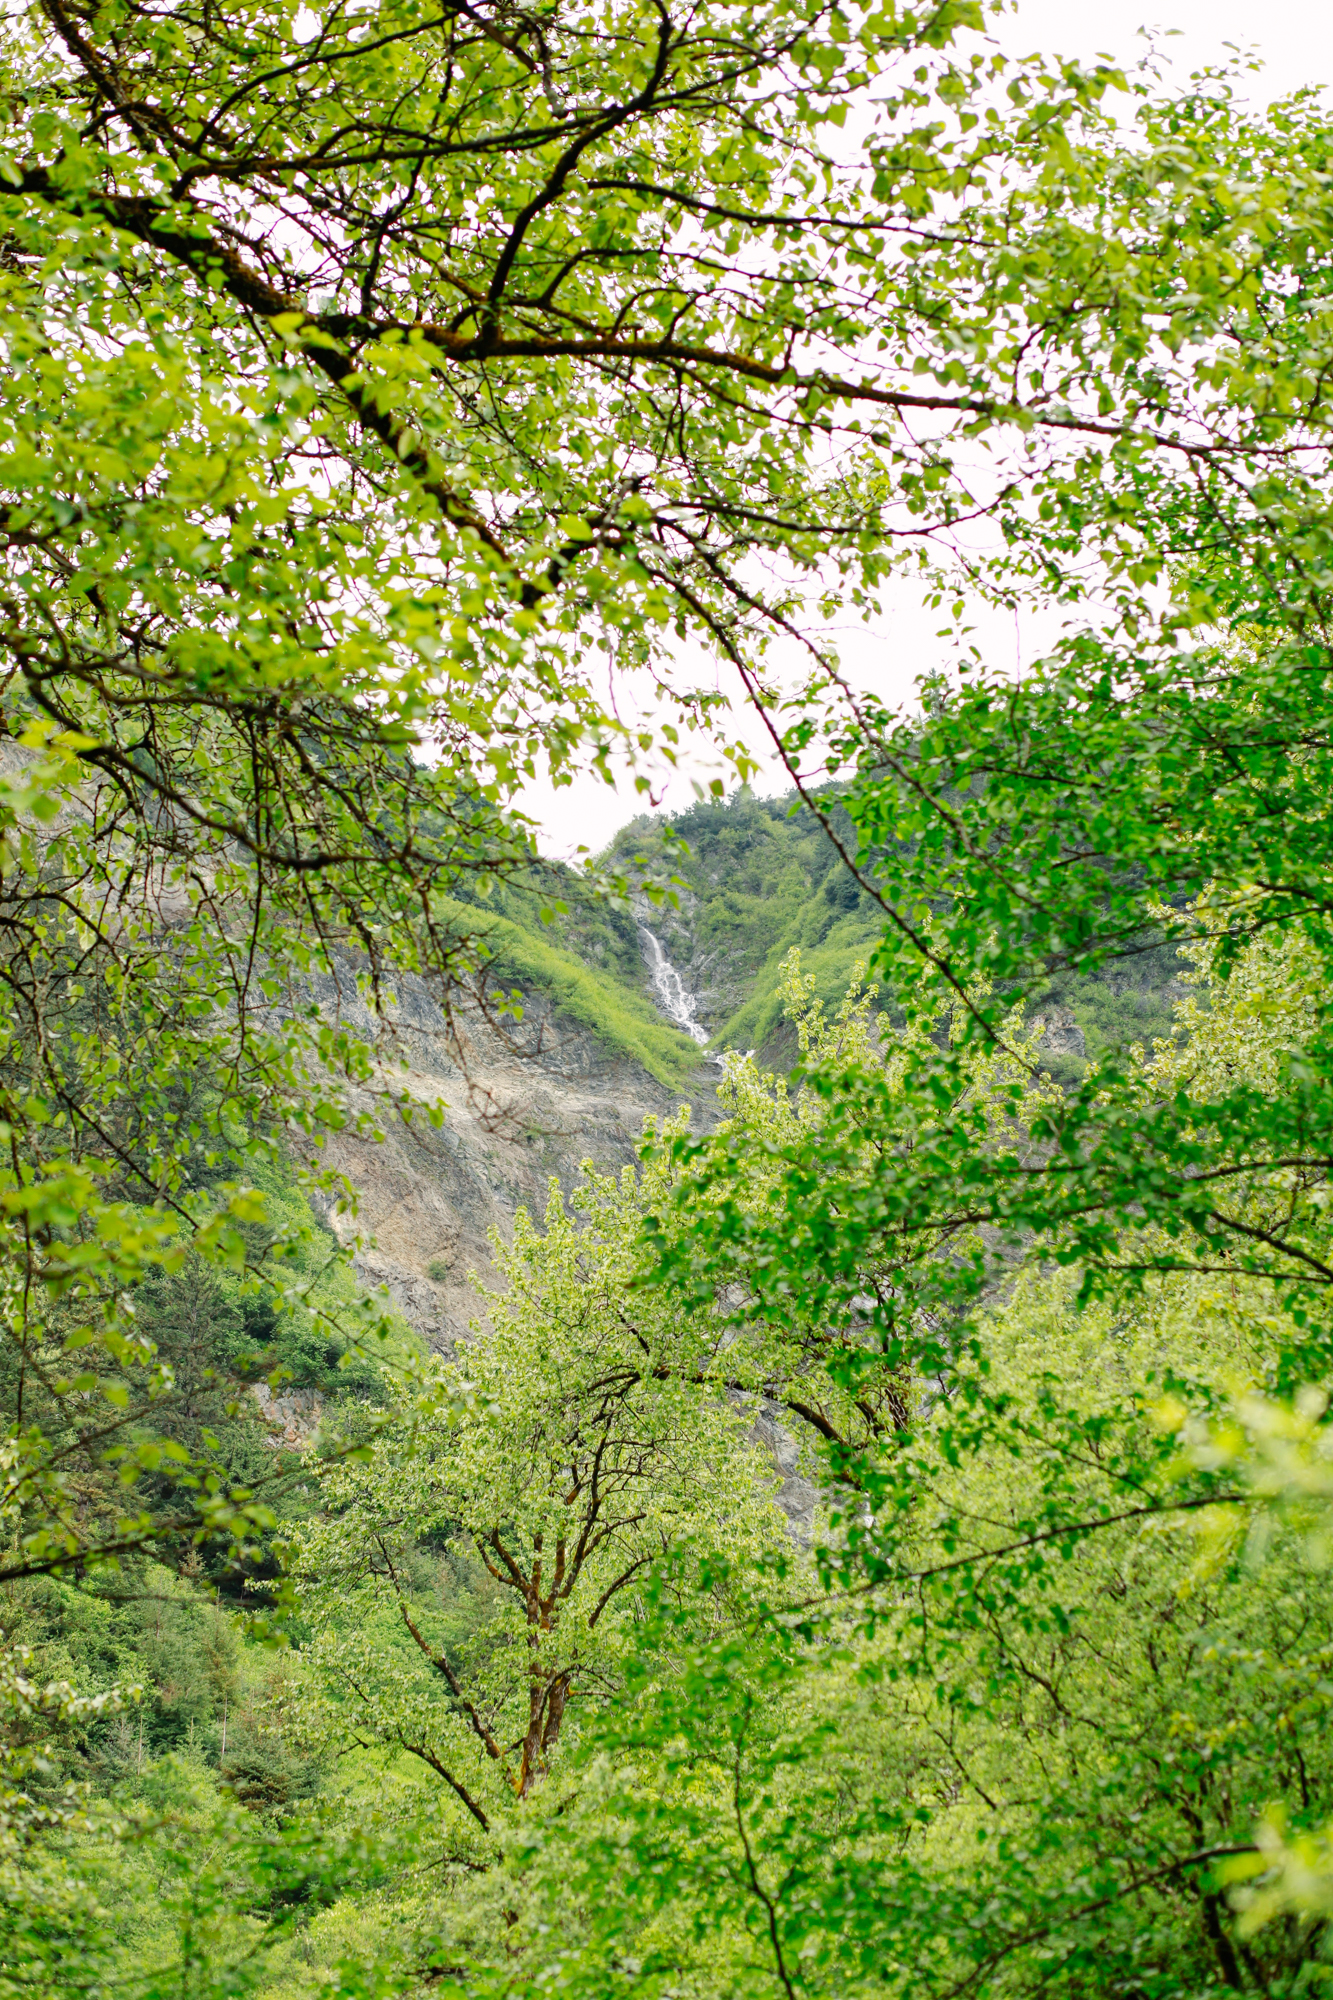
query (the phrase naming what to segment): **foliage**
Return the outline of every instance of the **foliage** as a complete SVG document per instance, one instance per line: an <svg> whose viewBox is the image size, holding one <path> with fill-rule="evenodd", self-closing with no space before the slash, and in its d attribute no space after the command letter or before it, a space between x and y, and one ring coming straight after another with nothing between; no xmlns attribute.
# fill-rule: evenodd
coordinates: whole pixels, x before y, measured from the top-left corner
<svg viewBox="0 0 1333 2000"><path fill-rule="evenodd" d="M305 1657L318 1691L305 1720L317 1740L390 1745L420 1760L448 1786L482 1834L495 1834L507 1800L528 1798L562 1752L565 1723L614 1699L637 1639L641 1579L682 1542L721 1554L777 1547L759 1460L743 1443L741 1415L700 1389L716 1371L721 1327L715 1315L683 1320L669 1300L629 1299L643 1202L632 1169L618 1182L587 1168L575 1201L577 1222L554 1185L542 1235L520 1210L512 1248L495 1245L508 1290L491 1298L488 1336L441 1380L442 1413L401 1437L390 1434L370 1465L345 1464L324 1481L324 1517L303 1531L295 1575L317 1634Z"/></svg>
<svg viewBox="0 0 1333 2000"><path fill-rule="evenodd" d="M499 1992L535 1975L552 1989L825 1993L1075 1993L1305 1992L1327 1962L1320 1868L1333 1776L1327 1761L1330 1633L1321 1534L1327 1440L1319 1394L1285 1415L1270 1398L1307 1338L1255 1274L1157 1273L1115 1299L1080 1303L1077 1275L1033 1258L965 1329L946 1378L898 1375L892 1421L873 1424L850 1390L883 1379L883 1357L862 1342L855 1371L800 1299L765 1317L767 1376L800 1380L813 1443L838 1481L820 1560L830 1594L791 1603L771 1571L748 1584L748 1624L686 1648L674 1673L649 1672L612 1715L580 1805L530 1843L523 1883L529 1922L552 1927L538 1968L495 1961L476 1983ZM806 1014L802 1048L827 1087L793 1112L782 1084L733 1070L733 1131L716 1141L750 1164L733 1197L769 1231L764 1202L783 1190L792 1122L816 1130L838 1082L870 1062L864 996L833 1025ZM1312 997L1297 957L1261 940L1192 1022L1191 1063L1262 1074ZM1181 1053L1166 1047L1140 1073L1150 1102ZM913 1104L905 1092L866 1137L865 1161ZM1241 1378L1268 1386L1242 1402L1243 1430L1229 1414ZM910 1071L913 1056L894 1039L888 1060ZM1286 997L1257 1015L1252 994Z"/></svg>
<svg viewBox="0 0 1333 2000"><path fill-rule="evenodd" d="M478 938L489 954L487 971L495 981L512 982L513 991L530 994L593 1031L607 1052L637 1063L667 1086L687 1083L700 1058L693 1042L665 1023L643 995L637 940L632 938L634 957L626 967L622 947L609 967L584 960L540 935L531 912L532 895L523 895L521 881L496 897L496 913L471 917ZM586 894L578 898L576 888L570 894L581 921L575 933L584 950L598 931L607 932L610 925L587 923ZM566 916L559 932L573 930L568 904L555 904ZM506 905L517 906L517 920L501 913Z"/></svg>
<svg viewBox="0 0 1333 2000"><path fill-rule="evenodd" d="M125 1992L138 2000L166 2000L183 1992L203 1996L250 1993L270 1987L314 1911L350 1890L373 1888L400 1875L410 1853L400 1834L390 1842L368 1813L358 1827L334 1824L327 1814L309 1813L274 1824L257 1823L241 1809L215 1797L190 1766L169 1760L153 1773L151 1803L128 1824L94 1827L78 1853L83 1921L78 1939L56 1932L46 1973L47 1991L69 1993ZM348 1966L343 1988L352 1994L383 1992L370 1967Z"/></svg>
<svg viewBox="0 0 1333 2000"><path fill-rule="evenodd" d="M1308 1993L1326 1972L1327 1604L1319 1572L1330 1252L1328 453L1329 121L1306 96L1252 120L1212 71L1178 89L1041 57L1006 65L973 6L671 5L306 8L278 0L152 10L47 0L4 30L0 928L6 1587L71 1681L8 1661L4 1977L21 1991L504 1990L1186 1996ZM531 941L532 845L514 793L539 768L562 784L725 724L679 662L702 637L739 677L843 865L815 879L813 826L771 881L780 927L827 958L789 986L802 1062L787 1087L737 1063L722 1133L653 1133L644 1173L521 1235L490 1336L442 1380L325 1259L282 1163L352 1116L414 1116L393 1028L398 993L503 1016L504 957L672 1075L680 1057L639 1008ZM968 650L900 716L844 679L818 622L874 611L900 568L962 622L964 591L1062 617L1066 636L1017 680ZM244 1650L189 1563L273 1572L299 1539L311 1636L253 1728L270 1746L223 1798L189 1745L245 1688ZM412 1380L397 1409L355 1405L334 1459L267 1453L241 1400L258 1354L329 1386L377 1349ZM97 1807L56 1797L138 1657L157 1757ZM779 1409L823 1488L810 1560L778 1536L743 1422ZM736 937L760 987L735 1029L776 1025L766 871L732 890L694 881L705 944ZM1199 989L1172 1036L1136 1051L1121 968L1186 946ZM1023 1022L1076 979L1100 986L1088 1071L1052 1081ZM619 720L615 676L647 667L666 705L656 732ZM147 1546L167 1557L162 1633L102 1585L144 1581ZM694 828L716 851L780 848L750 809ZM564 921L626 974L627 934L571 900ZM796 640L811 672L782 710L765 656ZM289 1753L294 1723L344 1756L342 1788ZM867 941L884 1011L832 994ZM443 1791L403 1783L413 1755Z"/></svg>
<svg viewBox="0 0 1333 2000"><path fill-rule="evenodd" d="M298 1586L312 1630L274 1698L279 1731L352 1762L332 1797L339 1826L381 1814L393 1909L373 1869L301 1932L303 1959L284 1930L255 1962L269 1991L303 1992L307 1977L416 1986L448 1968L472 1990L999 1994L1145 1992L1181 2000L1231 1988L1301 1993L1324 1962L1325 1931L1289 1913L1318 1907L1321 1832L1333 1792L1327 1708L1332 1643L1318 1540L1325 1436L1311 1395L1289 1416L1273 1400L1305 1336L1255 1273L1154 1272L1126 1295L1081 1304L1077 1271L1029 1256L955 1341L947 1386L819 1323L807 1298L746 1320L645 1284L639 1218L672 1216L684 1127L653 1135L642 1175L587 1177L573 1214L554 1193L543 1234L521 1223L487 1337L441 1385L438 1406L369 1461L330 1467L324 1513L302 1528ZM711 1143L748 1163L731 1199L769 1228L794 1144L817 1137L842 1084L878 1072L885 1118L862 1134L862 1185L916 1106L911 1078L937 1047L928 1034L889 1030L860 991L828 1019L794 963L786 983L810 1091L734 1062L727 1081L732 1129ZM1315 1008L1298 951L1260 939L1223 986L1205 949L1187 1046L1192 1072L1278 1083L1285 1046ZM770 1530L736 1398L779 1404L829 1478L812 1564ZM1010 1111L1022 1064L982 1047L967 1052L972 1095L954 1115L996 1116L1020 1155L1030 1141ZM235 1822L216 1878L247 1909L248 1834ZM1172 1043L1141 1063L1146 1094L1187 1057ZM423 1838L443 1860L427 1888L408 1867ZM1024 1085L1028 1124L1062 1094Z"/></svg>

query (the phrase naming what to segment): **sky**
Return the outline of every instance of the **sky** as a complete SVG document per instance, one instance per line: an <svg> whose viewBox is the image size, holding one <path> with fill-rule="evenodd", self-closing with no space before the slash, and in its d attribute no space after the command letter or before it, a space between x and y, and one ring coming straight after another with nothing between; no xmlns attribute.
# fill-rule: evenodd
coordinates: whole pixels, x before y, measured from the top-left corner
<svg viewBox="0 0 1333 2000"><path fill-rule="evenodd" d="M1235 47L1261 56L1264 68L1248 78L1240 94L1258 109L1305 84L1333 84L1333 0L1270 0L1260 9L1249 0L1094 0L1082 5L1062 4L1062 0L1019 0L1018 9L993 30L998 42L1015 57L1039 50L1080 57L1108 56L1125 65L1143 49L1139 31L1145 27L1168 35L1161 47L1182 77L1207 64L1223 62ZM941 621L902 589L871 633L856 629L839 634L840 649L855 678L869 680L888 700L909 701L918 674L947 661L950 644L937 635ZM556 793L548 784L531 785L522 803L538 824L543 851L573 860L581 847L595 853L645 804L627 785L615 790L589 778ZM693 779L704 785L723 772L719 760L701 749L683 758L683 770L655 786L655 801L667 810L682 810L696 797ZM1012 656L1017 669L1040 635L996 616L979 623L977 636L992 658ZM786 790L786 779L766 749L757 725L736 702L737 731L764 762L765 774L755 785L759 791Z"/></svg>

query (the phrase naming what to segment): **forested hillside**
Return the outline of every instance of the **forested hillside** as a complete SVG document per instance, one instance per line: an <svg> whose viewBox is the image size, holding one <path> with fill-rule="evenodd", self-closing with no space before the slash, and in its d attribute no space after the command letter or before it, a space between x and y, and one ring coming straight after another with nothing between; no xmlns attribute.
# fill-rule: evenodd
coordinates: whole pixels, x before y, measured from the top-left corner
<svg viewBox="0 0 1333 2000"><path fill-rule="evenodd" d="M1009 55L977 0L843 9L835 0L478 0L436 11L410 0L38 0L6 11L0 42L0 2000L1219 2000L1314 2000L1333 1974L1333 314L1333 121L1314 92L1251 114L1234 73ZM674 823L643 813L586 873L543 866L523 799L620 777L634 802L721 757L729 779ZM900 707L847 677L830 633L888 629L905 578L945 627ZM1017 676L977 639L976 605L1059 636ZM756 801L750 730L761 729L794 790Z"/></svg>
<svg viewBox="0 0 1333 2000"><path fill-rule="evenodd" d="M837 1007L858 964L869 965L883 925L873 887L877 857L868 857L872 886L863 886L843 862L838 844L856 849L856 832L833 787L814 795L829 825L794 794L759 800L743 787L725 800L704 802L673 818L644 814L629 822L595 864L595 880L620 886L595 892L583 874L553 863L514 877L487 900L492 924L476 919L494 952L492 980L543 993L612 1048L643 1063L662 1082L683 1084L699 1064L685 1039L662 1032L642 932L654 930L697 1003L697 1015L716 1051L756 1049L765 1062L790 1068L797 1044L783 1013L780 969L794 947L825 1006ZM1030 1015L1051 1031L1043 1047L1053 1074L1069 1084L1083 1074L1087 1059L1173 1034L1175 1006L1185 995L1177 953L1166 944L1137 950L1128 962L1087 974L1059 970L1026 998ZM659 893L649 902L637 886L649 881Z"/></svg>
<svg viewBox="0 0 1333 2000"><path fill-rule="evenodd" d="M882 914L872 888L861 885L843 863L829 829L855 853L857 836L835 789L815 795L830 826L793 795L761 801L742 791L725 802L701 803L669 823L686 852L663 843L661 823L643 815L619 833L606 859L627 868L640 856L660 879L678 878L677 902L651 917L701 1001L701 1016L718 1048L757 1048L765 1060L788 1066L795 1052L795 1036L782 1025L781 966L795 946L823 1004L834 1008L845 993L856 963L869 964L882 928ZM1062 1027L1068 1014L1079 1035L1057 1034L1057 1049L1046 1051L1055 1073L1070 1081L1084 1070L1079 1042L1089 1057L1172 1033L1174 1002L1184 997L1176 954L1169 948L1138 951L1129 962L1093 974L1059 971L1029 996L1029 1012ZM633 969L627 925L621 924L615 962L623 977ZM872 885L878 863L868 857Z"/></svg>

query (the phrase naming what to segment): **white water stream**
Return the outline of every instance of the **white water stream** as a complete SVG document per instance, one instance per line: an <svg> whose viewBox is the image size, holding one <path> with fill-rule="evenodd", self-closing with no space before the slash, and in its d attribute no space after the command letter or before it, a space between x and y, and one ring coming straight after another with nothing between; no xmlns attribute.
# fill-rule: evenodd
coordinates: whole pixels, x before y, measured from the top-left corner
<svg viewBox="0 0 1333 2000"><path fill-rule="evenodd" d="M639 923L638 930L651 978L661 1009L675 1025L689 1035L702 1048L709 1039L708 1032L695 1017L697 999L685 986L679 971L670 961L660 940L647 926ZM720 1063L723 1058L715 1056L711 1059Z"/></svg>

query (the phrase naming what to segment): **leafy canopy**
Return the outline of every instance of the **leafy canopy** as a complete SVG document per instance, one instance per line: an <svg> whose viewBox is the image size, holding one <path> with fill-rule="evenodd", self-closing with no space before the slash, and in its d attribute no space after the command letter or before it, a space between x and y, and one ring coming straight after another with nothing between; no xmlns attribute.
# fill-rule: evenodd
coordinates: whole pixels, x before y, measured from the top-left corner
<svg viewBox="0 0 1333 2000"><path fill-rule="evenodd" d="M818 814L808 766L846 781L833 839L885 921L872 969L901 1034L885 1041L864 1007L808 1029L800 1097L738 1074L730 1129L699 1145L673 1131L649 1198L655 1263L602 1265L559 1210L522 1247L542 1319L497 1316L525 1362L424 1453L330 1476L323 1548L352 1609L372 1604L362 1749L385 1769L418 1724L478 1836L505 1806L498 1854L452 1849L389 1978L680 1990L1151 1993L1307 1990L1318 1969L1326 1817L1324 1603L1310 1577L1326 1456L1329 1117L1328 121L1308 98L1250 120L1212 73L1179 90L1042 58L1006 66L973 8L637 5L149 8L49 0L6 24L2 182L0 1112L10 1585L172 1537L268 1533L266 1496L154 1420L179 1386L132 1307L201 1261L346 1342L376 1317L305 1282L301 1220L275 1228L259 1183L344 1120L349 1077L407 1116L391 1029L398 990L417 980L443 1011L487 1002L476 900L532 860L515 789L540 767L567 781L653 747L602 694L606 673L647 666L668 692L667 755L719 708L677 665L680 639L702 638L734 667ZM146 1992L266 1979L294 1900L322 1901L344 1855L373 1900L379 1855L303 1820L180 1880L174 1940L137 1959L112 1925L60 1956L59 1909L86 1911L68 1821L48 1879L5 1877L20 1987L103 1961ZM874 607L894 570L1065 617L1066 636L1018 682L975 657L899 717L843 679L817 620ZM712 1549L696 1596L663 1535L735 1435L731 1398L773 1390L827 1493L813 1583L763 1547ZM1191 947L1210 1007L1184 1017L1182 1046L1109 1056L1066 1093L1046 1081L1016 1003L1058 974L1098 973L1163 942ZM622 1462L630 1417L655 1479L642 1524L618 1512L553 1617L548 1548L589 1437ZM452 1634L416 1618L447 1522L510 1595L460 1673ZM549 1725L602 1673L602 1764L564 1791ZM785 711L765 678L774 642L797 639L810 674ZM380 1978L346 1911L328 1927L346 1985ZM450 1758L518 1772L484 1804ZM708 1532L744 1516L739 1445ZM167 1467L181 1504L165 1518L131 1490ZM389 1628L418 1676L398 1706ZM326 1603L330 1671L351 1641ZM1249 1872L1246 1911L1228 1901L1228 1865Z"/></svg>

